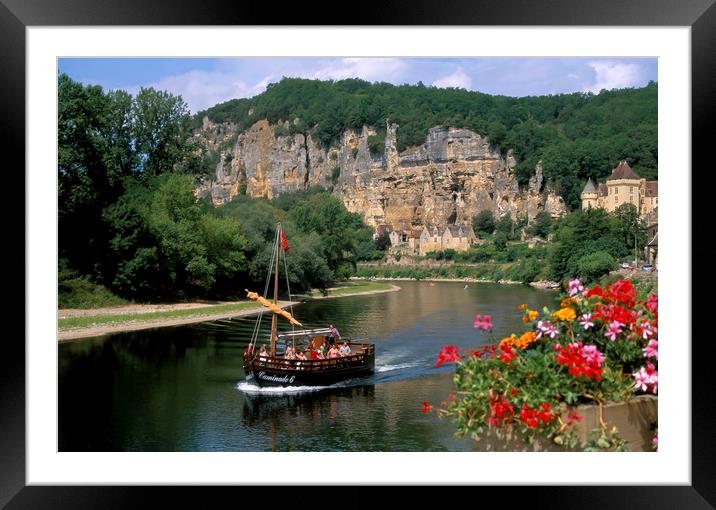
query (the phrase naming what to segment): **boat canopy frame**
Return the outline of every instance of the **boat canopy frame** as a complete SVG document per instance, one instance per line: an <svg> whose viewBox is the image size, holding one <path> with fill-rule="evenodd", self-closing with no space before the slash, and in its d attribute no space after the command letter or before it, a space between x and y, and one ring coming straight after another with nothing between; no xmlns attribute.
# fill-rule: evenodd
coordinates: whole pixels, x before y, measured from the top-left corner
<svg viewBox="0 0 716 510"><path fill-rule="evenodd" d="M318 329L302 330L298 330L290 332L282 333L278 334L278 338L292 338L308 336L314 336L327 334L331 334L332 330L329 328L316 328Z"/></svg>

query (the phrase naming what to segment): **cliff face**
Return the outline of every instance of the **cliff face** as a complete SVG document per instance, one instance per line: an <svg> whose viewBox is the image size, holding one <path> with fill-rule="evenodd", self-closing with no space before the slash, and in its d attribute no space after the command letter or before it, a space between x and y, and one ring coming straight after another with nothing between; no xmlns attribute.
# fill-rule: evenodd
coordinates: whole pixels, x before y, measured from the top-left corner
<svg viewBox="0 0 716 510"><path fill-rule="evenodd" d="M287 132L288 125L276 127L261 119L244 133L236 133L232 125L213 125L206 120L202 129L195 136L209 149L221 152L215 178L201 184L197 191L200 196L210 194L215 205L222 204L237 195L244 185L247 195L273 198L281 193L308 188L313 185L331 186L350 211L361 213L369 225L389 224L395 229L407 229L413 226L438 226L469 223L473 215L484 209L493 210L498 218L510 211L513 218L525 213L532 219L540 210L546 210L555 218L567 213L562 198L543 188L541 164L537 165L536 172L526 189L520 189L514 172L515 162L510 150L504 157L492 148L486 138L466 129L435 127L430 129L425 144L397 153L396 144L397 124L388 125L383 154L377 156L369 151L368 137L376 133L365 126L361 132L345 131L338 145L324 150L307 134L276 136L277 132Z"/></svg>

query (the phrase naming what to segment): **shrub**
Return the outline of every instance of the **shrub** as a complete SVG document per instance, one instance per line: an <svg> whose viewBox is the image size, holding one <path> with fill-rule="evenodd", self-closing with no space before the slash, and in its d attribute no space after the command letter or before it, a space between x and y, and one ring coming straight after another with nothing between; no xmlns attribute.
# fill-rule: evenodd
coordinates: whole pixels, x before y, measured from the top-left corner
<svg viewBox="0 0 716 510"><path fill-rule="evenodd" d="M609 253L602 251L598 251L582 256L577 263L578 273L580 277L584 279L587 283L591 283L597 280L602 276L617 268L617 264L614 258Z"/></svg>

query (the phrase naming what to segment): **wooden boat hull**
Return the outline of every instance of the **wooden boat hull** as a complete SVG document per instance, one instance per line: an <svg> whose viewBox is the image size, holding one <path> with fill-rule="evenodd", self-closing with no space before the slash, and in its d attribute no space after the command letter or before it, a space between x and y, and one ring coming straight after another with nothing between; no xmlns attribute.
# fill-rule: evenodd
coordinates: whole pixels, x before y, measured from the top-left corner
<svg viewBox="0 0 716 510"><path fill-rule="evenodd" d="M244 356L244 369L247 380L259 386L325 386L346 380L373 374L375 365L374 351L372 345L363 352L344 357L320 360L289 360L278 357L272 357L262 358L257 355L253 357L247 352Z"/></svg>

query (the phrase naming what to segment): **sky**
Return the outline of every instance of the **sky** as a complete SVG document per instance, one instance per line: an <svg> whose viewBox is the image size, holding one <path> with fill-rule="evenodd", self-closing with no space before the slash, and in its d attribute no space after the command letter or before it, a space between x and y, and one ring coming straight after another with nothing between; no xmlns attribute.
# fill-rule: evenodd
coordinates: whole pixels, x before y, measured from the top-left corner
<svg viewBox="0 0 716 510"><path fill-rule="evenodd" d="M283 76L328 80L356 77L372 82L388 82L396 85L423 82L426 86L462 88L494 95L527 96L580 92L598 92L603 89L640 87L658 79L657 58L325 58L299 57L289 58L238 58L59 58L59 72L85 84L101 85L104 89L123 89L134 95L143 87L165 90L182 97L193 114L228 99L252 97L264 91L269 83L280 81Z"/></svg>

